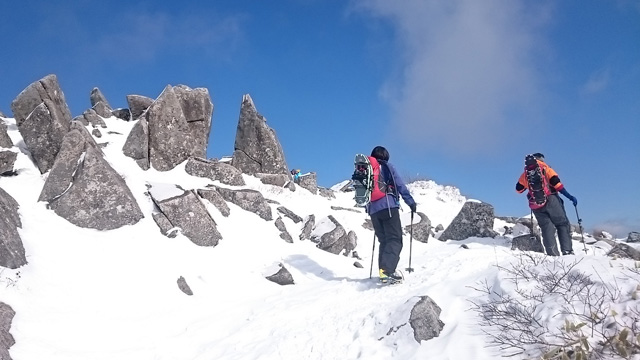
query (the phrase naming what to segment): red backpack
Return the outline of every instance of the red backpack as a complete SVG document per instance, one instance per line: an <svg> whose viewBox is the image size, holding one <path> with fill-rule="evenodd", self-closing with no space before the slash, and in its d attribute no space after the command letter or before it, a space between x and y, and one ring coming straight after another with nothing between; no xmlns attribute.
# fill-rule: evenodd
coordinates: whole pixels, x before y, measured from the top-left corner
<svg viewBox="0 0 640 360"><path fill-rule="evenodd" d="M529 202L529 207L534 210L545 206L548 198L551 194L549 181L546 176L545 171L540 165L533 155L527 155L525 159L525 166L524 168L529 191L527 195Z"/></svg>
<svg viewBox="0 0 640 360"><path fill-rule="evenodd" d="M384 181L384 176L381 176L381 166L377 159L371 156L367 156L372 167L372 173L373 179L372 184L373 186L371 190L371 201L375 201L385 197L388 192L393 186Z"/></svg>

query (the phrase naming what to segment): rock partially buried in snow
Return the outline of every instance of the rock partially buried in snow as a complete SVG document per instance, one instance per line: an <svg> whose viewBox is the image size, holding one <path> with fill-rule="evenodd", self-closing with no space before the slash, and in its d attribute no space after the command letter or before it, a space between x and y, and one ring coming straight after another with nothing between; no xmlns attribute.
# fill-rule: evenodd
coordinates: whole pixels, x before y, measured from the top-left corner
<svg viewBox="0 0 640 360"><path fill-rule="evenodd" d="M260 192L248 189L235 190L218 187L215 187L216 189L226 201L233 203L245 210L256 214L264 220L271 221L273 218L272 212L270 207Z"/></svg>
<svg viewBox="0 0 640 360"><path fill-rule="evenodd" d="M215 221L211 217L205 206L194 191L185 191L169 184L151 184L150 193L155 203L161 212L173 227L180 228L183 235L185 236L195 244L201 246L216 246L222 237L218 230ZM167 224L158 223L160 228L166 231ZM173 193L167 193L167 191L173 191ZM179 196L174 194L179 192Z"/></svg>
<svg viewBox="0 0 640 360"><path fill-rule="evenodd" d="M444 327L445 324L439 318L442 309L428 296L422 296L418 302L414 306L411 312L409 322L414 332L414 338L419 344L422 340L426 341L438 336Z"/></svg>
<svg viewBox="0 0 640 360"><path fill-rule="evenodd" d="M428 243L429 237L432 233L431 226L431 222L428 217L428 216L421 212L417 212L418 218L419 216L419 220L417 223L414 218L413 229L410 224L404 227L404 231L409 234L412 230L414 240L424 243Z"/></svg>
<svg viewBox="0 0 640 360"><path fill-rule="evenodd" d="M5 360L11 360L11 358L8 349L15 344L15 340L9 331L11 327L12 321L16 313L9 305L5 303L0 301L0 359Z"/></svg>
<svg viewBox="0 0 640 360"><path fill-rule="evenodd" d="M266 275L266 279L280 285L291 285L295 283L293 277L289 271L285 268L283 264L279 264L278 266L278 270L275 274L267 276Z"/></svg>
<svg viewBox="0 0 640 360"><path fill-rule="evenodd" d="M472 237L494 237L499 234L493 230L494 218L494 209L490 204L477 201L467 201L458 214L447 228L439 237L439 241L454 240L463 240Z"/></svg>
<svg viewBox="0 0 640 360"><path fill-rule="evenodd" d="M628 234L627 241L627 242L631 243L635 243L640 242L640 232L631 232Z"/></svg>
<svg viewBox="0 0 640 360"><path fill-rule="evenodd" d="M219 181L224 184L234 186L244 186L245 182L240 171L231 165L221 162L199 158L195 158L191 157L186 163L185 170L188 174L195 176L207 178L213 181Z"/></svg>
<svg viewBox="0 0 640 360"><path fill-rule="evenodd" d="M178 286L181 291L187 295L192 296L193 294L192 290L191 289L187 283L184 277L180 276L178 280L177 281Z"/></svg>
<svg viewBox="0 0 640 360"><path fill-rule="evenodd" d="M280 237L284 240L289 243L293 243L293 239L287 229L282 219L282 217L278 217L275 221L274 223L276 227L280 232Z"/></svg>
<svg viewBox="0 0 640 360"><path fill-rule="evenodd" d="M539 236L537 234L533 236L529 234L525 234L523 235L517 236L512 239L512 250L532 251L535 252L544 253L544 249Z"/></svg>

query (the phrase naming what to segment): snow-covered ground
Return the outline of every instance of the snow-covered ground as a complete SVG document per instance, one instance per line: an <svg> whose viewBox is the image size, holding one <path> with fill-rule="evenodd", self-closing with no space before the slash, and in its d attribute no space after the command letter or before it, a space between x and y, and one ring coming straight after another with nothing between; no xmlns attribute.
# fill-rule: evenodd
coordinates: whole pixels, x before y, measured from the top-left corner
<svg viewBox="0 0 640 360"><path fill-rule="evenodd" d="M231 215L225 218L214 206L207 206L223 237L217 247L199 247L180 234L175 239L163 236L152 218L153 205L147 194L147 183L178 184L187 190L206 186L211 181L185 174L183 165L167 172L143 171L120 151L132 124L111 117L97 142L109 144L103 149L111 165L125 178L146 217L137 224L106 232L79 228L62 219L37 200L45 180L29 158L13 119L4 119L18 152L17 176L0 178L0 186L19 202L22 225L20 232L29 264L15 270L0 268L0 299L17 311L10 331L16 342L9 350L13 360L216 359L495 359L508 353L488 345L490 340L472 303L488 302L490 298L477 289L484 282L515 296L516 288L499 268L518 261L507 237L481 238L442 242L432 238L427 244L413 241L411 255L414 272L405 272L405 284L383 288L369 276L374 234L362 226L368 216L362 211L331 210L331 206L354 208L353 193L337 193L337 199L328 199L298 187L295 192L262 183L256 178L244 175L247 186L303 217L315 214L317 223L331 214L347 229L357 232L359 260L318 250L314 242L297 240L303 224L282 218L295 243L283 242L275 225L230 203ZM584 245L575 241L576 256L546 260L555 265L581 261L577 267L602 282L616 282L625 294L631 294L638 285L632 277L621 278L622 267L635 267L632 261L604 257L606 247L588 246L588 252L579 251ZM409 184L420 210L436 225L447 227L466 200L456 188L440 186L429 180ZM408 320L411 307L426 294L442 308L441 319L445 325L439 337L417 344L408 325L388 337L389 328ZM281 263L291 272L296 285L281 286L265 279ZM561 326L565 318L558 315L561 304L550 301L547 307L539 309L539 315ZM399 268L408 266L410 237L406 235ZM194 293L190 297L179 291L176 281L182 275ZM401 214L405 226L411 221L407 206ZM497 220L494 229L502 234L505 223ZM630 298L623 306L636 306ZM353 266L358 260L364 268Z"/></svg>

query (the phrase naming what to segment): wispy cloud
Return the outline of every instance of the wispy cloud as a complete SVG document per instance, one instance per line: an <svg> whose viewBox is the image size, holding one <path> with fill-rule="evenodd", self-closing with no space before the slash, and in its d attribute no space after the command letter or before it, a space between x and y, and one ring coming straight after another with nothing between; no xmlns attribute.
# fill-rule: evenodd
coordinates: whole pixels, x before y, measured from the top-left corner
<svg viewBox="0 0 640 360"><path fill-rule="evenodd" d="M597 93L607 88L610 82L610 71L607 67L607 69L600 70L592 74L585 84L581 87L581 93L587 95Z"/></svg>
<svg viewBox="0 0 640 360"><path fill-rule="evenodd" d="M524 1L498 0L481 1L469 0L438 1L433 0L395 1L377 0L373 1L356 1L356 7L373 16L390 21L396 33L398 42L403 51L399 56L402 76L390 79L382 92L393 108L395 121L406 138L418 145L426 143L446 147L465 154L483 151L492 143L498 143L504 138L504 128L514 129L525 120L527 111L539 92L535 62L541 46L541 27L548 15L543 5L538 5L538 9L524 8Z"/></svg>
<svg viewBox="0 0 640 360"><path fill-rule="evenodd" d="M235 17L217 18L206 15L183 15L158 12L160 13L127 14L123 16L119 28L112 32L104 33L98 36L96 48L101 54L111 57L118 55L127 54L128 61L146 61L173 51L193 51L200 55L213 55L220 56L228 53L234 49L243 36L241 25L242 16Z"/></svg>

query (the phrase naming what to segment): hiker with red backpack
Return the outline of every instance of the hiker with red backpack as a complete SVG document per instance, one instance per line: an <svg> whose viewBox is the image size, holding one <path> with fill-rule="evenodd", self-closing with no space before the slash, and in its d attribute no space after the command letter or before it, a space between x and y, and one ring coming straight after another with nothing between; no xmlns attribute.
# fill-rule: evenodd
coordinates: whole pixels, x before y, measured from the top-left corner
<svg viewBox="0 0 640 360"><path fill-rule="evenodd" d="M372 151L369 159L373 169L374 179L371 194L371 201L366 205L366 209L371 218L375 234L380 244L378 261L380 280L384 282L389 281L393 282L402 281L402 275L396 272L397 267L403 245L401 220L399 214L400 196L410 208L412 213L416 213L416 203L403 181L394 168L388 161L390 156L388 150L381 146L376 146Z"/></svg>
<svg viewBox="0 0 640 360"><path fill-rule="evenodd" d="M527 197L529 201L529 206L536 218L541 229L543 242L547 255L559 256L555 235L557 230L562 255L573 255L570 223L567 217L563 201L557 193L562 194L577 207L577 199L567 191L556 172L544 162L544 155L540 153L534 153L525 157L525 170L516 184L516 192L521 193L528 189Z"/></svg>

